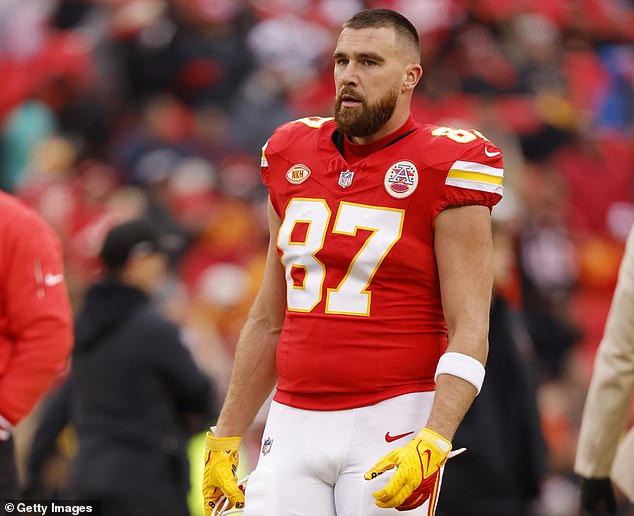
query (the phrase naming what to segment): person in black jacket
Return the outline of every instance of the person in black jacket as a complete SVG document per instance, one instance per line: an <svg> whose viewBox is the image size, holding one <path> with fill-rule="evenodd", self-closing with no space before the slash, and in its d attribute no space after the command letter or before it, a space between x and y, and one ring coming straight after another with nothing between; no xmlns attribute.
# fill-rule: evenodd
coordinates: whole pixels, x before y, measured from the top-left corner
<svg viewBox="0 0 634 516"><path fill-rule="evenodd" d="M487 363L487 376L481 391L467 413L454 438L455 446L466 447L468 451L451 460L451 467L446 469L442 480L443 486L438 503L436 516L526 516L531 513L531 506L538 496L547 468L547 450L537 406L537 369L531 353L530 339L518 315L514 313L498 290L499 286L507 281L511 272L513 256L511 236L502 224L494 224L495 261L495 277L489 329L489 355Z"/></svg>
<svg viewBox="0 0 634 516"><path fill-rule="evenodd" d="M50 442L70 417L79 439L79 451L74 464L72 491L78 499L101 500L102 516L184 516L188 514L186 498L189 487L189 468L186 452L188 435L184 419L188 412L210 417L211 385L196 366L180 338L179 328L164 318L151 302L151 296L160 285L166 271L166 261L155 232L147 222L139 219L114 227L106 236L101 255L106 274L104 279L89 288L76 320L72 371L68 381L50 402L35 439L31 463L34 471L43 445Z"/></svg>

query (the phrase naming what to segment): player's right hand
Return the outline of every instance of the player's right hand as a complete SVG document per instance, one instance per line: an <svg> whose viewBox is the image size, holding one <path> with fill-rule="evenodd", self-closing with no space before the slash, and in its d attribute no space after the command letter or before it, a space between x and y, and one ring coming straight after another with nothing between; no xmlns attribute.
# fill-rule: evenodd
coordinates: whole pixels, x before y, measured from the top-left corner
<svg viewBox="0 0 634 516"><path fill-rule="evenodd" d="M206 516L210 516L212 511L216 506L223 495L229 500L228 510L233 507L244 508L244 495L238 486L236 474L239 459L238 452L242 437L230 437L218 438L208 431L206 435L205 460L202 488Z"/></svg>
<svg viewBox="0 0 634 516"><path fill-rule="evenodd" d="M393 451L382 458L365 475L365 480L370 480L386 471L396 467L397 471L383 489L373 493L378 507L385 508L395 508L400 511L407 511L418 507L427 501L437 490L440 479L440 469L448 459L452 446L450 442L443 437L429 429L423 428L414 439L404 446Z"/></svg>

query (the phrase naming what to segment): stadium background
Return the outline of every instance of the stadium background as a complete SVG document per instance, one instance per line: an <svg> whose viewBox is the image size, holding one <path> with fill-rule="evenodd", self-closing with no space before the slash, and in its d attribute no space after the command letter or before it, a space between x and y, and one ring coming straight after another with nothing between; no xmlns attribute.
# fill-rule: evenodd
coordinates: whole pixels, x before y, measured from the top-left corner
<svg viewBox="0 0 634 516"><path fill-rule="evenodd" d="M75 306L97 271L95 254L106 231L114 222L145 213L157 224L170 251L173 275L163 294L164 309L182 325L190 347L201 368L225 388L235 342L261 275L267 239L266 195L259 178L259 150L277 124L306 115L330 115L333 92L330 55L342 21L363 7L392 7L409 17L421 32L424 75L412 105L419 121L478 129L503 148L505 156L505 200L493 213L506 250L502 290L526 325L526 359L536 363L539 374L538 402L550 453L549 470L537 509L545 516L576 515L577 483L572 467L583 399L614 286L626 234L634 221L634 2L627 0L388 0L1 0L0 11L0 187L25 199L55 227L65 246L68 285ZM49 466L51 483L63 486L74 444L67 432ZM17 430L21 461L27 454L37 412Z"/></svg>

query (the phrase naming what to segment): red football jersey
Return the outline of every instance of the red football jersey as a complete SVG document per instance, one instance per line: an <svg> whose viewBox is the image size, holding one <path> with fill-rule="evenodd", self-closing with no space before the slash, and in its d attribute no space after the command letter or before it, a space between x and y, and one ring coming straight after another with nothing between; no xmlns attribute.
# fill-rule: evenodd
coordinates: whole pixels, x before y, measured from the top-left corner
<svg viewBox="0 0 634 516"><path fill-rule="evenodd" d="M492 207L502 198L502 152L476 131L421 125L410 118L397 138L379 150L349 164L332 140L337 131L333 119L308 117L278 127L262 150L262 175L274 207L283 221L276 241L287 280L287 311L277 350L278 385L275 400L298 408L333 410L364 406L410 392L433 390L435 367L447 344L447 332L443 314L434 249L434 219L446 206L478 204Z"/></svg>

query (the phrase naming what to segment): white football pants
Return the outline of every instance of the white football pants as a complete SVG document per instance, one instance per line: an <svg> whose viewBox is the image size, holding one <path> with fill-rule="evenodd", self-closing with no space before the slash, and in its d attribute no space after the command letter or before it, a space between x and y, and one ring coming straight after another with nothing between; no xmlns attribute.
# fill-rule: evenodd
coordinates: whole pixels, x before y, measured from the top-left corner
<svg viewBox="0 0 634 516"><path fill-rule="evenodd" d="M430 510L429 501L415 510L401 512L394 509L377 508L372 492L382 488L393 474L393 469L370 481L364 480L364 473L387 453L408 443L427 422L433 399L433 391L402 395L371 406L345 410L329 411L303 410L272 402L262 440L262 447L257 466L248 481L244 516L347 516L432 515L435 507Z"/></svg>

